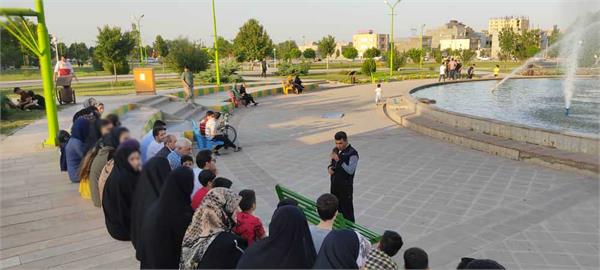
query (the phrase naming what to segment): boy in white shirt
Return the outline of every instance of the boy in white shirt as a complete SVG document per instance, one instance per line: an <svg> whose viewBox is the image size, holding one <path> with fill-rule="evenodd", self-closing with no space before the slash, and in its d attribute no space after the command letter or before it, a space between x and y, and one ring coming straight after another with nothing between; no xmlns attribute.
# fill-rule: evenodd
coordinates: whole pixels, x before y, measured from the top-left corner
<svg viewBox="0 0 600 270"><path fill-rule="evenodd" d="M375 91L375 102L377 106L381 100L382 96L382 93L381 84L377 84L377 88L373 91Z"/></svg>
<svg viewBox="0 0 600 270"><path fill-rule="evenodd" d="M445 83L446 66L444 63L442 63L439 68L439 77L438 82L442 81L442 79Z"/></svg>
<svg viewBox="0 0 600 270"><path fill-rule="evenodd" d="M236 152L240 151L242 148L235 145L226 135L219 132L217 121L216 121L220 115L215 113L207 118L209 119L206 124L205 131L206 137L211 140L216 141L221 141L225 144L216 146L213 152L215 155L219 155L219 149L225 146L233 148L235 153Z"/></svg>

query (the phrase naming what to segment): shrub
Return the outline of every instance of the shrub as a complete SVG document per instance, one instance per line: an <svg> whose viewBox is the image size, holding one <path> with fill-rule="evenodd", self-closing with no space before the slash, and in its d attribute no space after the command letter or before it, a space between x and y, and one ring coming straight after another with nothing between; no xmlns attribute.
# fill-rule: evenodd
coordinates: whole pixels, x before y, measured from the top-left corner
<svg viewBox="0 0 600 270"><path fill-rule="evenodd" d="M125 60L116 64L116 72L118 75L125 74L129 74L130 68L129 63ZM104 70L106 70L110 72L110 74L115 75L112 63L108 62L104 62L103 64Z"/></svg>
<svg viewBox="0 0 600 270"><path fill-rule="evenodd" d="M361 72L366 75L368 76L372 76L372 74L376 72L376 63L374 59L368 59L364 61L361 67Z"/></svg>
<svg viewBox="0 0 600 270"><path fill-rule="evenodd" d="M172 41L169 45L169 53L165 60L166 64L171 68L179 71L183 71L184 66L188 66L192 72L197 72L202 71L207 69L209 60L209 56L205 49L201 48L200 45L191 42L187 39L183 38L179 38Z"/></svg>
<svg viewBox="0 0 600 270"><path fill-rule="evenodd" d="M235 73L241 68L238 63L234 61L228 61L223 63L219 66L220 76L220 82L225 83L242 82L243 80L241 76ZM209 83L216 83L216 70L214 66L208 70L200 73L199 75L202 80Z"/></svg>
<svg viewBox="0 0 600 270"><path fill-rule="evenodd" d="M279 65L278 66L278 70L277 74L281 76L294 75L308 75L311 64L308 62L302 62L298 64L288 63L287 62Z"/></svg>
<svg viewBox="0 0 600 270"><path fill-rule="evenodd" d="M364 52L362 56L364 58L372 58L381 56L381 51L378 49L373 47L373 48L368 49L365 51Z"/></svg>

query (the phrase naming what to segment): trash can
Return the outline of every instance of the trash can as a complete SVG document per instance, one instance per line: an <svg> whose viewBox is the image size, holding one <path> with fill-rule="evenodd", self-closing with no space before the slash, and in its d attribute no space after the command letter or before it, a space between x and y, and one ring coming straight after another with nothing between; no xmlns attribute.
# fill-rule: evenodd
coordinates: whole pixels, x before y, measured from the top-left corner
<svg viewBox="0 0 600 270"><path fill-rule="evenodd" d="M153 68L134 68L134 82L135 86L136 94L145 94L156 95L156 88L155 77Z"/></svg>

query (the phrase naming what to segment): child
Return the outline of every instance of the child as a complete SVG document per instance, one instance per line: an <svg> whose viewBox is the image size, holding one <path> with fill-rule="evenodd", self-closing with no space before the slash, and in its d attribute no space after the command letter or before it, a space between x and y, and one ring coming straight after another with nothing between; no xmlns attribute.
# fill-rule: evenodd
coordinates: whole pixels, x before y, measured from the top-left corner
<svg viewBox="0 0 600 270"><path fill-rule="evenodd" d="M214 179L212 183L213 183L213 188L215 188L220 187L230 189L233 183L231 180L222 177L218 177Z"/></svg>
<svg viewBox="0 0 600 270"><path fill-rule="evenodd" d="M498 65L496 65L493 70L493 73L494 77L498 77L500 70L500 66Z"/></svg>
<svg viewBox="0 0 600 270"><path fill-rule="evenodd" d="M193 196L191 205L194 210L199 207L202 202L203 199L206 195L213 187L213 182L216 177L216 176L212 171L208 170L202 170L199 175L198 178L199 181L202 186Z"/></svg>
<svg viewBox="0 0 600 270"><path fill-rule="evenodd" d="M194 162L193 158L189 155L183 155L185 156L181 157L181 162L182 166L184 166L193 169L194 167Z"/></svg>
<svg viewBox="0 0 600 270"><path fill-rule="evenodd" d="M236 225L232 231L239 235L243 238L248 242L248 246L252 245L254 241L260 240L265 237L265 231L261 221L258 217L254 216L253 213L256 208L256 199L255 192L252 190L245 189L247 190L243 190L238 194L243 197L239 205L242 211L237 214L236 219Z"/></svg>
<svg viewBox="0 0 600 270"><path fill-rule="evenodd" d="M377 84L377 88L375 90L376 95L375 96L375 101L376 105L378 105L381 99L382 95L382 93L381 84Z"/></svg>

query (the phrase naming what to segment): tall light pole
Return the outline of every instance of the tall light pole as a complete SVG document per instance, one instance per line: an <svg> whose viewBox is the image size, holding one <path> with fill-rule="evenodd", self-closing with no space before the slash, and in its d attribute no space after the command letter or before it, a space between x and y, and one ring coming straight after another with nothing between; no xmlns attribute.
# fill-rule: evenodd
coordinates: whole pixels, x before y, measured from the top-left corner
<svg viewBox="0 0 600 270"><path fill-rule="evenodd" d="M215 60L215 70L216 74L217 86L221 86L220 77L219 65L218 48L218 44L217 39L218 41L217 30L216 17L215 8L215 4L214 0L212 0L212 10L213 20L214 40Z"/></svg>
<svg viewBox="0 0 600 270"><path fill-rule="evenodd" d="M139 43L140 53L140 66L143 67L144 65L144 51L142 39L141 30L141 26L140 22L141 20L144 16L144 14L143 14L139 17L135 17L134 15L134 19L136 22L137 26Z"/></svg>
<svg viewBox="0 0 600 270"><path fill-rule="evenodd" d="M423 33L425 25L424 23L421 27L420 40L420 59L419 68L422 69L423 60L424 56L423 57L424 52L423 47Z"/></svg>
<svg viewBox="0 0 600 270"><path fill-rule="evenodd" d="M391 25L390 40L389 44L391 45L389 49L390 53L389 59L390 65L390 81L393 75L393 71L394 51L395 49L394 44L394 40L393 36L394 30L394 23L395 9L396 5L400 3L401 0L396 0L396 2L392 4L387 0L384 0L384 3L390 8L391 14Z"/></svg>

